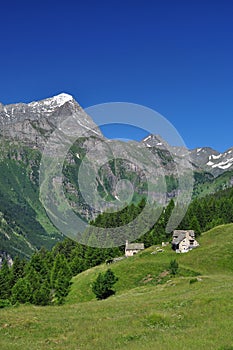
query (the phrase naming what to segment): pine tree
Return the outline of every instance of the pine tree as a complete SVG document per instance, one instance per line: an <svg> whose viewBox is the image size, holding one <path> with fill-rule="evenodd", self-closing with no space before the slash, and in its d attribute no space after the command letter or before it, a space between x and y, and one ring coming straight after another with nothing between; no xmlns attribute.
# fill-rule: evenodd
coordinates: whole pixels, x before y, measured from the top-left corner
<svg viewBox="0 0 233 350"><path fill-rule="evenodd" d="M19 278L15 285L13 286L12 291L12 303L17 303L15 302L24 303L31 302L32 298L32 289L30 284L26 277L22 278Z"/></svg>
<svg viewBox="0 0 233 350"><path fill-rule="evenodd" d="M34 291L33 296L32 303L36 305L40 305L43 306L48 305L51 301L51 290L49 285L47 281L46 281L42 283L39 288L38 288Z"/></svg>
<svg viewBox="0 0 233 350"><path fill-rule="evenodd" d="M25 271L24 273L26 263L25 260L21 260L17 255L14 260L13 265L11 269L10 280L10 288L12 288L18 280L19 279L24 277L25 273Z"/></svg>
<svg viewBox="0 0 233 350"><path fill-rule="evenodd" d="M112 271L112 270L109 269L105 272L107 273L100 273L97 278L95 282L93 283L92 290L98 300L100 300L105 299L114 294L115 294L115 291L112 289L114 284L118 281L118 277L116 277Z"/></svg>
<svg viewBox="0 0 233 350"><path fill-rule="evenodd" d="M67 261L67 260L63 254L58 254L54 262L54 265L51 272L51 284L53 291L53 295L55 298L54 302L55 301L61 304L63 303L64 299L68 294L70 288L72 275L69 265Z"/></svg>
<svg viewBox="0 0 233 350"><path fill-rule="evenodd" d="M4 260L2 266L0 270L0 299L9 299L11 293L10 282L10 270L8 265L7 260Z"/></svg>
<svg viewBox="0 0 233 350"><path fill-rule="evenodd" d="M70 290L71 283L71 279L68 274L67 275L63 269L60 269L57 276L55 283L55 294L56 300L58 304L63 304L66 296L67 296Z"/></svg>
<svg viewBox="0 0 233 350"><path fill-rule="evenodd" d="M189 228L192 230L194 230L197 236L201 234L201 230L200 225L196 216L193 216L191 220L190 221Z"/></svg>

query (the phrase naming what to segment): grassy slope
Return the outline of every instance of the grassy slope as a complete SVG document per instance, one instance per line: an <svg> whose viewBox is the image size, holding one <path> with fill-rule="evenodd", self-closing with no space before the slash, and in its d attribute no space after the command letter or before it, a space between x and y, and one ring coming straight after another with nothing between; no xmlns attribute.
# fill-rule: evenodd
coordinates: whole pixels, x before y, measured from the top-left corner
<svg viewBox="0 0 233 350"><path fill-rule="evenodd" d="M0 212L4 214L4 226L0 219L0 250L5 250L13 256L18 254L22 256L29 256L33 253L34 249L43 246L51 248L61 237L56 228L50 222L43 207L39 200L39 193L37 188L30 180L28 173L29 171L29 165L26 165L22 162L9 159L0 160ZM9 238L11 239L6 239L5 232Z"/></svg>
<svg viewBox="0 0 233 350"><path fill-rule="evenodd" d="M205 196L227 188L232 187L230 183L230 182L233 177L233 171L227 171L215 178L210 179L208 180L205 178L200 175L194 187L194 197L203 197Z"/></svg>
<svg viewBox="0 0 233 350"><path fill-rule="evenodd" d="M1 310L0 333L0 348L4 350L16 349L67 349L71 350L86 349L99 349L103 350L114 349L160 349L164 350L177 349L233 349L233 338L232 334L233 320L232 316L233 300L232 288L233 284L233 249L232 245L233 225L225 225L209 231L200 238L201 247L187 254L175 255L168 246L163 253L151 255L152 248L136 256L110 266L118 277L119 281L116 285L117 294L104 301L96 301L91 291L91 283L99 272L108 268L104 265L94 268L75 277L71 292L66 305L59 307L42 307L22 306L14 308ZM172 279L165 280L163 284L157 284L157 276L167 268L171 258L176 258L179 263L183 275ZM190 284L191 274L200 273L200 281Z"/></svg>

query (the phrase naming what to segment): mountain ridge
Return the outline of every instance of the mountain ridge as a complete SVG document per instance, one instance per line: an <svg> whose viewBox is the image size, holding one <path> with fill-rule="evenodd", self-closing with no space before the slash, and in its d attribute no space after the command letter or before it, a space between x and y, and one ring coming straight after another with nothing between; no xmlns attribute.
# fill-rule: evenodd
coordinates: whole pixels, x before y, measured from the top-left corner
<svg viewBox="0 0 233 350"><path fill-rule="evenodd" d="M167 203L178 196L180 191L177 185L177 177L186 177L187 168L201 175L194 178L197 186L196 195L200 195L207 184L213 190L222 186L233 186L233 179L231 172L233 168L231 149L222 154L209 148L202 148L191 150L181 147L171 146L158 135L150 135L140 142L134 141L126 143L106 139L92 119L69 94L62 93L56 96L39 101L35 101L25 104L0 105L0 147L1 151L0 162L4 175L0 189L0 211L3 215L2 226L2 232L0 229L0 246L6 247L10 253L15 254L14 244L19 251L28 256L43 245L49 247L58 240L63 238L62 234L51 224L39 199L39 180L40 164L42 153L51 135L56 131L57 135L56 144L63 142L67 134L77 130L80 137L71 148L65 159L63 177L63 187L70 205L76 213L80 213L87 220L95 218L100 212L95 210L84 202L80 193L77 175L80 165L86 154L92 150L94 158L98 159L108 155L107 142L124 155L125 160L109 162L96 171L95 186L100 194L107 204L107 208L111 209L111 200L119 200L114 188L122 176L131 181L134 185L135 194L132 200L136 202L146 193L145 178L139 166L133 162L135 152L139 160L142 156L143 146L147 150L145 154L148 159L147 165L154 178L153 198L159 202L163 195L155 184L165 177L167 189L166 198ZM22 216L30 212L34 222L29 224L21 220L16 212L20 212ZM33 225L38 228L35 234L29 235ZM217 187L208 184L216 180L220 182ZM218 178L229 173L229 177L224 177L223 183ZM7 212L4 208L8 208L10 218ZM56 148L51 152L56 152Z"/></svg>

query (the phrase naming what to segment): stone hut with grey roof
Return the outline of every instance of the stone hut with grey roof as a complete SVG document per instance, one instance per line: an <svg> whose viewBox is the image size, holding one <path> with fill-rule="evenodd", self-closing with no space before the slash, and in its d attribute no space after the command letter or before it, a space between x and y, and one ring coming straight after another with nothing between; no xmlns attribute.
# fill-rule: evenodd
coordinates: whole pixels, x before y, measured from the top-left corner
<svg viewBox="0 0 233 350"><path fill-rule="evenodd" d="M192 230L174 230L173 235L172 245L172 249L176 251L178 253L185 253L199 246L199 244L195 238L195 232Z"/></svg>
<svg viewBox="0 0 233 350"><path fill-rule="evenodd" d="M144 243L130 243L127 241L126 240L125 251L125 256L128 257L132 256L140 252L145 249L144 247Z"/></svg>

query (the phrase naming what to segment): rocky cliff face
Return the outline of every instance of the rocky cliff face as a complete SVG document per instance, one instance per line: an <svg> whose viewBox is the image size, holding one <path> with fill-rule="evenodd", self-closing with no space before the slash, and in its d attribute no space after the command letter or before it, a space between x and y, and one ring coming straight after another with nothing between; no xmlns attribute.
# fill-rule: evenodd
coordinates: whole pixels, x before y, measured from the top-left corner
<svg viewBox="0 0 233 350"><path fill-rule="evenodd" d="M27 104L19 103L20 104L5 105L0 104L0 130L1 138L7 139L11 141L18 141L32 148L37 148L42 150L48 138L56 128L60 128L62 134L61 124L69 117L71 119L77 128L77 124L82 133L88 132L97 135L102 136L101 133L90 117L86 114L77 102L69 95L63 93L57 96L40 101ZM72 123L69 127L72 128Z"/></svg>
<svg viewBox="0 0 233 350"><path fill-rule="evenodd" d="M233 148L231 148L223 153L221 153L208 147L203 147L205 148L199 148L195 149L190 152L192 161L195 166L214 175L215 177L220 175L227 171L233 170Z"/></svg>

